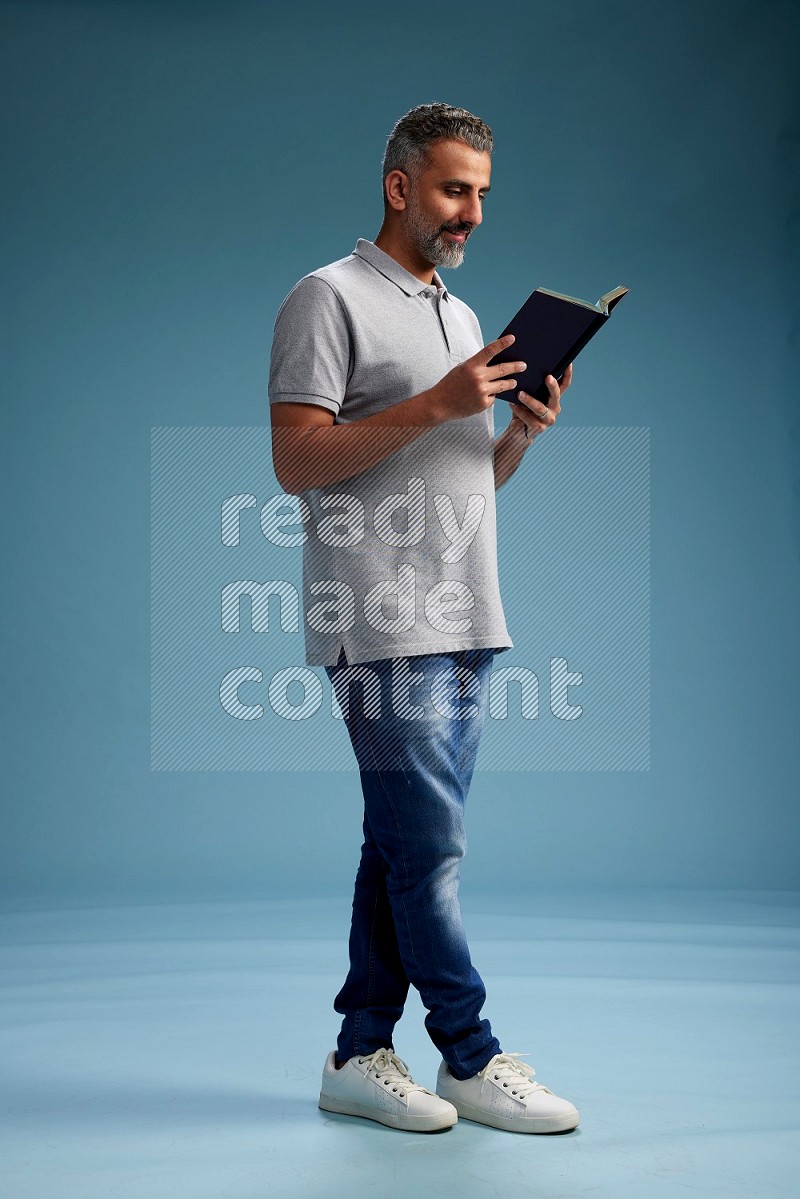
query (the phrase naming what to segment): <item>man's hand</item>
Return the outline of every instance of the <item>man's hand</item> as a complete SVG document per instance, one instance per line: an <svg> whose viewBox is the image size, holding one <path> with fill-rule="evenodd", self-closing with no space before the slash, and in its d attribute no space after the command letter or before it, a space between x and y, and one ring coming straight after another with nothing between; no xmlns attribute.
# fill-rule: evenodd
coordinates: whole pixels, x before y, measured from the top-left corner
<svg viewBox="0 0 800 1199"><path fill-rule="evenodd" d="M468 416L491 407L498 393L515 388L516 379L503 377L526 369L525 362L508 362L487 366L492 357L512 344L515 339L513 334L508 334L484 346L475 354L452 369L427 394L432 405L442 421L446 421Z"/></svg>
<svg viewBox="0 0 800 1199"><path fill-rule="evenodd" d="M566 390L571 385L573 374L573 365L571 362L564 372L560 388L554 376L548 374L545 380L549 393L549 400L547 406L523 391L519 390L519 401L509 401L512 407L512 427L517 421L518 432L524 432L526 439L531 440L550 426L554 424L561 409L560 400Z"/></svg>

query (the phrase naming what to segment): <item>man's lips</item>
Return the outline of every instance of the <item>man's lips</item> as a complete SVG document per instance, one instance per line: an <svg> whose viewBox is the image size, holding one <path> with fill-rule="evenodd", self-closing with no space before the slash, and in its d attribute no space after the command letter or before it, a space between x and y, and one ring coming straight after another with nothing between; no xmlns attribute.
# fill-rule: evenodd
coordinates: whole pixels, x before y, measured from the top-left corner
<svg viewBox="0 0 800 1199"><path fill-rule="evenodd" d="M452 232L448 230L444 230L446 236L459 243L463 243L466 239L467 234L464 231L457 233Z"/></svg>

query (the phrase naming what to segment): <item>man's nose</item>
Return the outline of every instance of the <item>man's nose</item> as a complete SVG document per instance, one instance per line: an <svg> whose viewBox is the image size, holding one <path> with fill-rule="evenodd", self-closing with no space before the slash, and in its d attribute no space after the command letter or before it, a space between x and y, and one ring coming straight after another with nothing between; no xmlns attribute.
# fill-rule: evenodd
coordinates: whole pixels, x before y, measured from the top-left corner
<svg viewBox="0 0 800 1199"><path fill-rule="evenodd" d="M476 197L467 201L459 216L463 223L472 225L474 227L480 224L482 220L481 201Z"/></svg>

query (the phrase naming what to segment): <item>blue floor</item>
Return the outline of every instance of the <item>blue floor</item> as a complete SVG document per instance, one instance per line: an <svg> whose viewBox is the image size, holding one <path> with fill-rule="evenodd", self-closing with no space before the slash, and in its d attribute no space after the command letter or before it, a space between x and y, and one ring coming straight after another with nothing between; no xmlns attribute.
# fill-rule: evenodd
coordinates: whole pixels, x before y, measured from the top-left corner
<svg viewBox="0 0 800 1199"><path fill-rule="evenodd" d="M561 1136L519 1136L464 1122L438 1135L405 1134L365 1121L324 1114L316 1106L322 1063L339 1027L331 1002L344 976L349 898L112 905L7 899L0 910L2 953L1 1091L3 1136L0 1193L10 1199L253 1199L265 1196L400 1199L419 1194L606 1198L800 1196L798 1029L798 894L762 892L544 891L514 899L464 893L462 901L473 957L489 989L485 1013L506 1050L528 1053L538 1079L579 1106L581 1128ZM414 992L394 1042L417 1080L433 1088L439 1058L423 1027L424 1010Z"/></svg>

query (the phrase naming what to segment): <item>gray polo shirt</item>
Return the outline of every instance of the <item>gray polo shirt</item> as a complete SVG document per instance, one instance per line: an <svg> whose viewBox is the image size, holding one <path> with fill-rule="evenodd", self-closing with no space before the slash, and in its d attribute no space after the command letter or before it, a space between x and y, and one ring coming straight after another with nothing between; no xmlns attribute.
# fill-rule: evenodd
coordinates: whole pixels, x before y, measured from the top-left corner
<svg viewBox="0 0 800 1199"><path fill-rule="evenodd" d="M303 607L307 665L334 665L343 646L348 663L475 648L511 648L498 583L493 449L495 429L491 409L437 425L364 472L328 486L302 492L299 498L303 527ZM269 403L294 402L316 404L333 413L335 424L357 421L431 388L458 363L471 356L484 345L478 319L470 308L447 290L436 272L432 286L423 283L372 242L359 238L352 254L303 276L283 302L276 317L269 375Z"/></svg>

